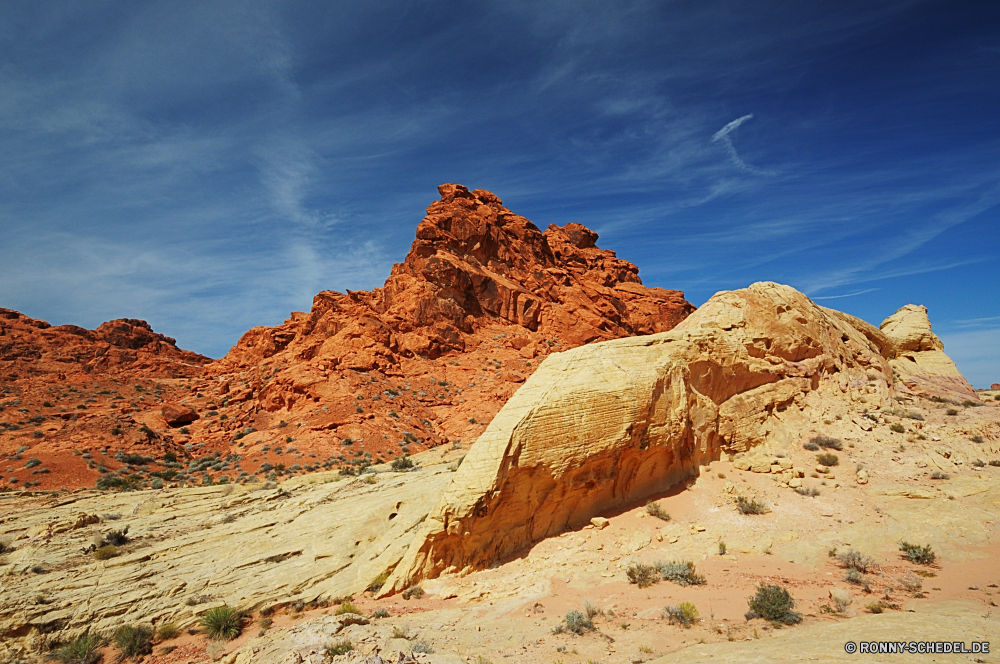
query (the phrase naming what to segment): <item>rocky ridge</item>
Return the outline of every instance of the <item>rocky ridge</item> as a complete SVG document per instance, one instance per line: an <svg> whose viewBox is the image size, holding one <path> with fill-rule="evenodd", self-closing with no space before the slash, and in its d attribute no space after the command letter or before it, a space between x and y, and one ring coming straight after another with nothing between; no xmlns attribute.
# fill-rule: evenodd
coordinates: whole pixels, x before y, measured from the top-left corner
<svg viewBox="0 0 1000 664"><path fill-rule="evenodd" d="M205 356L177 348L175 339L156 333L145 320L121 319L105 322L93 331L74 325L51 326L48 322L31 318L11 309L0 308L0 376L5 381L48 375L63 376L74 373L99 374L113 374L128 373L141 376L180 377L200 375L202 366L212 361Z"/></svg>
<svg viewBox="0 0 1000 664"><path fill-rule="evenodd" d="M852 403L876 411L891 403L896 387L890 361L944 352L926 321L926 309L905 307L888 319L880 331L858 319L821 307L790 287L759 282L745 289L717 294L672 331L580 347L549 357L504 407L480 437L382 592L393 593L437 575L485 568L542 539L588 522L592 517L663 492L715 459L743 454L765 443L788 444L798 437L807 410L822 409L843 417ZM928 376L912 372L909 391L933 384L935 392L979 398L957 370L942 383L938 373ZM775 460L785 486L805 474Z"/></svg>
<svg viewBox="0 0 1000 664"><path fill-rule="evenodd" d="M11 312L17 322L17 366L29 367L0 385L0 422L8 435L0 434L0 451L13 461L40 460L33 469L16 466L0 486L45 489L93 486L99 481L138 486L168 483L242 482L254 474L266 478L336 469L355 474L365 467L443 445L475 439L510 396L548 354L588 342L668 330L694 310L680 292L642 286L636 266L596 246L597 234L576 223L542 230L509 210L492 193L451 184L439 187L440 199L431 204L405 261L395 265L384 286L369 292L321 292L309 313L295 312L282 326L250 329L226 357L201 368L208 359L180 350L140 321L113 321L92 332L64 326L54 329ZM39 342L27 345L28 332Z"/></svg>

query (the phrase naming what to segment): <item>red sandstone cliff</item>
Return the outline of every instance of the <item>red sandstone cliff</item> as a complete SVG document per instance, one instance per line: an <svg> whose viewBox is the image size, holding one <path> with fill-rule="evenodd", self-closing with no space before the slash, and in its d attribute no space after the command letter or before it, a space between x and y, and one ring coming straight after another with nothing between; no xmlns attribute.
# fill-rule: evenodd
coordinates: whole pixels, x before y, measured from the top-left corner
<svg viewBox="0 0 1000 664"><path fill-rule="evenodd" d="M12 312L4 314L11 332L0 338L0 430L0 454L16 457L25 443L44 464L31 471L16 468L14 486L92 486L107 469L128 474L138 485L155 483L113 455L118 451L158 459L170 451L183 461L219 455L215 462L187 468L148 469L173 482L238 481L250 474L293 473L339 468L345 472L447 443L470 444L547 354L595 341L670 330L694 310L680 292L642 286L636 266L596 246L597 234L576 223L541 231L532 222L509 211L492 193L451 184L440 186L441 200L430 204L405 261L395 265L383 287L369 292L320 292L309 313L294 312L282 326L251 328L225 358L201 368L207 358L182 350L140 321L112 321L93 331L67 326L55 328Z"/></svg>

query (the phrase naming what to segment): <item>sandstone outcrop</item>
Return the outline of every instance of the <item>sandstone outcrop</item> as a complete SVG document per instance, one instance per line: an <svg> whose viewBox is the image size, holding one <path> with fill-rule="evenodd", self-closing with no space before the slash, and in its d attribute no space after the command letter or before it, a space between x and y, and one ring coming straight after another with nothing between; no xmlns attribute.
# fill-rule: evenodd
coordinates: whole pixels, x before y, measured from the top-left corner
<svg viewBox="0 0 1000 664"><path fill-rule="evenodd" d="M0 558L0 661L13 661L88 631L111 634L126 621L174 622L185 627L194 626L202 612L223 604L262 608L360 593L381 572L397 563L415 530L452 474L440 464L415 473L385 474L373 486L357 480L334 481L335 475L313 476L275 488L226 486L111 494L92 492L28 499L14 507L15 499L8 497L2 502L11 518L0 526L0 539L11 549ZM130 541L119 549L120 555L103 562L86 553L96 536L127 526Z"/></svg>
<svg viewBox="0 0 1000 664"><path fill-rule="evenodd" d="M305 473L337 466L347 471L445 444L473 440L547 354L592 341L668 330L694 310L680 292L642 286L637 267L596 246L597 234L577 223L542 230L509 210L492 193L451 184L439 187L441 200L432 203L404 262L395 265L383 288L342 293L327 290L316 295L311 313L295 312L282 326L251 328L225 358L203 367L209 359L180 349L139 320L112 321L91 332L72 326L52 327L8 310L0 310L0 382L0 419L0 427L22 432L0 441L0 453L14 455L26 444L44 464L44 475L15 467L0 487L69 488L95 485L101 468L127 470L108 459L98 466L80 453L100 451L109 458L119 451L158 458L166 450L188 460L238 456L232 475L227 464L209 464L203 470L212 481L255 473Z"/></svg>
<svg viewBox="0 0 1000 664"><path fill-rule="evenodd" d="M717 294L671 332L593 344L550 356L503 408L476 443L383 590L392 593L428 577L486 567L543 538L589 521L593 516L634 503L667 489L721 454L743 452L767 440L795 437L785 420L800 409L812 392L827 393L843 400L862 400L876 409L891 396L892 374L886 354L893 340L865 322L819 307L791 287L759 282L746 289Z"/></svg>
<svg viewBox="0 0 1000 664"><path fill-rule="evenodd" d="M167 402L163 404L161 411L161 415L168 426L181 426L192 422L199 419L199 415L192 409L176 403Z"/></svg>
<svg viewBox="0 0 1000 664"><path fill-rule="evenodd" d="M954 363L944 352L944 344L932 331L926 307L915 305L906 305L882 322L880 329L891 340L892 346L890 363L898 381L897 389L903 392L926 397L979 401L978 394L958 370Z"/></svg>
<svg viewBox="0 0 1000 664"><path fill-rule="evenodd" d="M0 378L7 380L50 374L62 374L78 372L101 373L128 371L159 376L191 376L200 374L202 366L210 362L210 358L177 348L175 340L153 331L146 321L131 319L121 319L105 322L93 331L73 325L52 326L47 322L31 318L11 309L0 308Z"/></svg>
<svg viewBox="0 0 1000 664"><path fill-rule="evenodd" d="M575 222L541 232L533 223L504 207L497 196L485 190L470 191L460 184L440 185L441 199L428 207L427 215L417 227L416 238L404 262L395 265L383 288L371 291L323 292L315 297L311 313L294 315L283 326L252 328L219 364L219 368L252 366L270 358L303 360L316 359L333 369L368 370L398 366L401 357L437 357L449 352L466 350L470 335L490 324L516 325L524 332L519 346L542 344L541 339L557 337L572 346L594 341L670 330L694 309L680 292L642 286L637 267L596 246L597 234Z"/></svg>

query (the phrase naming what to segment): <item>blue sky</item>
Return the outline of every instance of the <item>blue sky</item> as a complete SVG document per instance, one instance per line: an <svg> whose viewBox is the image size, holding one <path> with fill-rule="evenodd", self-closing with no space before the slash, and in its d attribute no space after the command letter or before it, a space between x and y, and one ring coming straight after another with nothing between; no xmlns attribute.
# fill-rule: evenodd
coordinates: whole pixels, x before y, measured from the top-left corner
<svg viewBox="0 0 1000 664"><path fill-rule="evenodd" d="M307 310L316 291L375 288L404 256L438 183L456 182L493 191L512 209L542 226L578 221L601 233L600 245L637 264L645 284L681 289L693 303L761 279L789 283L822 303L877 323L905 303L925 304L952 357L977 387L1000 379L1000 4L983 2L516 2L121 2L5 2L0 15L0 304L52 322L94 326L113 317L141 317L185 347L219 358L250 326L279 324L291 310Z"/></svg>

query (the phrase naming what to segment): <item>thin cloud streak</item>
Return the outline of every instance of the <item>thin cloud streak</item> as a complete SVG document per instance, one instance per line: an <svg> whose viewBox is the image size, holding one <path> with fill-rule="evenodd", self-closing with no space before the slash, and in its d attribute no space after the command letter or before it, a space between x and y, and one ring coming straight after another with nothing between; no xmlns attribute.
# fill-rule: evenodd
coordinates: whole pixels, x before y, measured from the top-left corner
<svg viewBox="0 0 1000 664"><path fill-rule="evenodd" d="M845 294L829 296L814 296L810 298L813 300L824 300L841 299L874 292L880 290L879 288L870 288Z"/></svg>
<svg viewBox="0 0 1000 664"><path fill-rule="evenodd" d="M750 174L766 176L772 176L777 173L770 171L762 170L749 165L740 157L729 135L732 132L745 122L753 118L753 114L747 114L730 122L712 136L712 143L721 142L726 149L732 162L741 170Z"/></svg>

